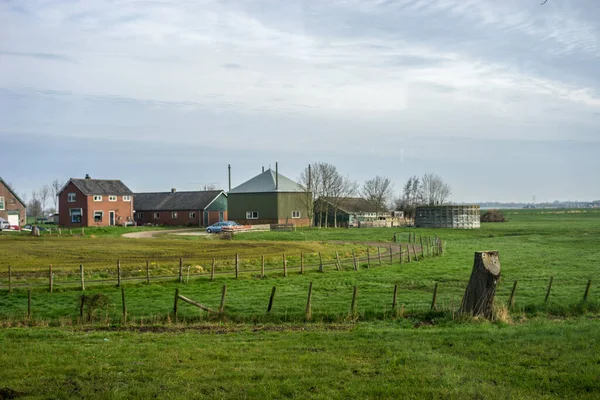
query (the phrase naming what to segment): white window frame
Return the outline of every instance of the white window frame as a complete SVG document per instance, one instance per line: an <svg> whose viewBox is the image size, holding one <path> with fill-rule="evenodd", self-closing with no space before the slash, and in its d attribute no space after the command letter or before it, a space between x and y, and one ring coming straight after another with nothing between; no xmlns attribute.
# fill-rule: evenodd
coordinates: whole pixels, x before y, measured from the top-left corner
<svg viewBox="0 0 600 400"><path fill-rule="evenodd" d="M144 215L142 212L138 212L136 213L137 215L137 219L139 220L143 219Z"/></svg>
<svg viewBox="0 0 600 400"><path fill-rule="evenodd" d="M189 212L189 218L191 219L195 219L196 215L196 213L194 212Z"/></svg>
<svg viewBox="0 0 600 400"><path fill-rule="evenodd" d="M176 212L172 212L172 219L178 219L178 213Z"/></svg>
<svg viewBox="0 0 600 400"><path fill-rule="evenodd" d="M116 202L117 200L117 196L116 196L110 195L112 196L108 196L108 201L111 202Z"/></svg>
<svg viewBox="0 0 600 400"><path fill-rule="evenodd" d="M93 195L93 201L96 202L101 202L102 200L102 195Z"/></svg>
<svg viewBox="0 0 600 400"><path fill-rule="evenodd" d="M301 218L301 211L295 210L293 211L292 212L292 219L297 219Z"/></svg>
<svg viewBox="0 0 600 400"><path fill-rule="evenodd" d="M93 213L94 223L102 222L103 220L104 215L104 211L98 210L97 212L96 209ZM100 221L96 221L96 213L100 213L101 216Z"/></svg>
<svg viewBox="0 0 600 400"><path fill-rule="evenodd" d="M129 202L131 201L131 197L130 195L127 195L123 196L123 201L125 202Z"/></svg>
<svg viewBox="0 0 600 400"><path fill-rule="evenodd" d="M71 203L76 202L76 194L75 192L72 192L68 193L68 203L69 201Z"/></svg>
<svg viewBox="0 0 600 400"><path fill-rule="evenodd" d="M69 214L71 222L72 223L79 223L79 224L83 222L83 215L82 208L71 208L73 209L69 209ZM78 222L74 222L73 219L73 214L72 216L74 210L78 210L79 212L80 221Z"/></svg>
<svg viewBox="0 0 600 400"><path fill-rule="evenodd" d="M0 210L5 210L5 198L4 196L0 196Z"/></svg>
<svg viewBox="0 0 600 400"><path fill-rule="evenodd" d="M154 212L153 215L153 219L159 219L160 217L160 213L156 212Z"/></svg>
<svg viewBox="0 0 600 400"><path fill-rule="evenodd" d="M246 214L246 219L259 219L259 212L257 211L247 211Z"/></svg>

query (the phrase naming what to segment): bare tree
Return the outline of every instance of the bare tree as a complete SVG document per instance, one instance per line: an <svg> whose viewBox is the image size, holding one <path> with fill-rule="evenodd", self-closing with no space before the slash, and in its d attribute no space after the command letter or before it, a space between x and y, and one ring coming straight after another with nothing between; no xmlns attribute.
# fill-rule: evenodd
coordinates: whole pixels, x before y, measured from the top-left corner
<svg viewBox="0 0 600 400"><path fill-rule="evenodd" d="M393 190L393 184L389 178L380 176L376 176L376 177L365 182L362 188L362 194L364 198L374 206L378 215L387 208L387 206L392 196Z"/></svg>
<svg viewBox="0 0 600 400"><path fill-rule="evenodd" d="M441 205L445 203L451 194L451 189L449 185L445 183L439 175L430 173L428 174L424 174L421 180L421 194L423 203L430 206Z"/></svg>
<svg viewBox="0 0 600 400"><path fill-rule="evenodd" d="M415 211L417 205L421 204L421 186L420 179L416 176L414 176L409 178L403 188L403 191L400 197L396 200L395 204L397 210L403 211L406 218L413 218Z"/></svg>
<svg viewBox="0 0 600 400"><path fill-rule="evenodd" d="M358 183L350 179L349 177L345 177L336 172L332 184L330 192L329 201L333 208L334 218L334 227L338 227L337 218L338 210L348 198L355 196L358 191Z"/></svg>
<svg viewBox="0 0 600 400"><path fill-rule="evenodd" d="M212 184L206 184L203 186L203 190L206 191L210 191L217 190L217 189L216 185Z"/></svg>
<svg viewBox="0 0 600 400"><path fill-rule="evenodd" d="M40 202L41 203L42 213L46 210L46 205L48 198L50 195L50 188L48 185L44 185L39 191L38 193Z"/></svg>
<svg viewBox="0 0 600 400"><path fill-rule="evenodd" d="M38 218L41 214L42 212L42 205L38 191L34 190L32 192L32 199L28 202L27 207L27 211L28 215Z"/></svg>
<svg viewBox="0 0 600 400"><path fill-rule="evenodd" d="M56 178L51 184L50 188L51 190L51 194L53 198L54 205L54 209L57 210L58 208L58 193L64 184L64 183L60 181Z"/></svg>
<svg viewBox="0 0 600 400"><path fill-rule="evenodd" d="M304 192L304 196L301 197L302 201L302 205L306 213L307 217L310 221L310 226L312 227L314 223L314 212L315 208L314 203L315 189L315 181L313 173L313 166L309 164L301 173L299 180L299 183L302 188Z"/></svg>

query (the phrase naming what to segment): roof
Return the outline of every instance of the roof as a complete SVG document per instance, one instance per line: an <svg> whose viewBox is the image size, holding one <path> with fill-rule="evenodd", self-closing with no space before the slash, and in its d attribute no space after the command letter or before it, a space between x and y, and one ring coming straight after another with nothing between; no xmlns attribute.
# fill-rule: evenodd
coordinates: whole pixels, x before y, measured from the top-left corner
<svg viewBox="0 0 600 400"><path fill-rule="evenodd" d="M376 212L377 210L375 206L364 198L347 198L342 200L338 207L339 209L348 213L372 212ZM333 199L325 198L323 200L331 204Z"/></svg>
<svg viewBox="0 0 600 400"><path fill-rule="evenodd" d="M86 195L133 195L133 192L124 184L119 180L86 179L80 179L72 178L68 181L71 182ZM66 186L58 193L63 191Z"/></svg>
<svg viewBox="0 0 600 400"><path fill-rule="evenodd" d="M0 183L2 183L13 195L22 205L26 207L26 205L24 202L18 195L10 186L9 184L0 177Z"/></svg>
<svg viewBox="0 0 600 400"><path fill-rule="evenodd" d="M288 178L280 174L277 174L278 178L278 187L276 190L276 172L269 168L269 169L236 187L229 191L230 194L243 193L254 193L277 192L306 192L299 184Z"/></svg>
<svg viewBox="0 0 600 400"><path fill-rule="evenodd" d="M135 211L167 211L190 210L205 210L223 191L221 190L213 190L209 191L179 191L177 192L137 193L134 196Z"/></svg>

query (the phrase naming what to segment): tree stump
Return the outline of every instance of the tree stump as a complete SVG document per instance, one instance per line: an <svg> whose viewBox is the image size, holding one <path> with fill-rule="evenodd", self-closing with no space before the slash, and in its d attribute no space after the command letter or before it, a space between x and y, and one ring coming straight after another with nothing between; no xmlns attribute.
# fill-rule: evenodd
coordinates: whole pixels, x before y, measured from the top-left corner
<svg viewBox="0 0 600 400"><path fill-rule="evenodd" d="M472 273L463 298L460 313L468 313L474 316L482 316L486 318L491 319L493 311L493 306L496 288L500 277L501 269L499 258L498 251L484 251L480 252L475 252Z"/></svg>

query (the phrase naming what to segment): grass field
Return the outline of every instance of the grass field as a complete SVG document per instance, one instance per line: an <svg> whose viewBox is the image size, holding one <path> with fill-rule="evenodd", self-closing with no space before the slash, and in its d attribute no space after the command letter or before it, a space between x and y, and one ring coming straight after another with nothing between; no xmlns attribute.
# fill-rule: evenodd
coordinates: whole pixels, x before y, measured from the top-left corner
<svg viewBox="0 0 600 400"><path fill-rule="evenodd" d="M0 238L0 253L11 256L20 254L43 263L56 252L68 255L74 247L89 252L89 261L96 258L112 261L118 250L133 247L146 256L152 252L231 254L258 254L272 250L274 256L294 245L287 279L279 271L268 271L265 279L245 273L238 280L222 275L212 282L207 276L193 277L185 284L165 280L150 285L125 283L129 323L121 324L121 289L108 285L87 288L86 294L103 293L110 301L91 324L78 324L78 289L60 288L50 295L44 287L32 292L33 320L26 320L27 293L19 287L12 294L0 293L0 364L12 366L0 370L0 386L39 398L50 392L56 397L145 398L153 396L177 398L308 398L596 398L600 388L600 282L596 278L600 269L600 213L592 209L585 212L539 211L509 211L509 223L484 224L480 230L468 231L406 229L332 230L252 233L227 242L195 238L121 239L113 237L81 238ZM298 275L298 252L320 250L330 254L337 249L364 248L363 243L390 241L394 231L405 241L409 231L425 236L440 235L447 246L443 256L405 264L364 266L356 272L348 262L340 272L329 266L323 274L313 269ZM506 304L513 281L518 280L516 308L493 323L460 319L454 316L471 271L474 250L500 250L502 276L497 295L497 304ZM181 294L217 309L223 283L228 287L224 317L217 318L181 302L178 323L172 317L174 289L178 288ZM313 320L304 323L307 289L313 281ZM357 315L350 315L352 287L359 286ZM439 285L436 311L429 311L434 283ZM391 311L393 285L398 284L398 312ZM594 280L587 303L581 302L588 278ZM278 287L271 313L266 310L272 286ZM544 302L549 277L555 277L548 303Z"/></svg>

